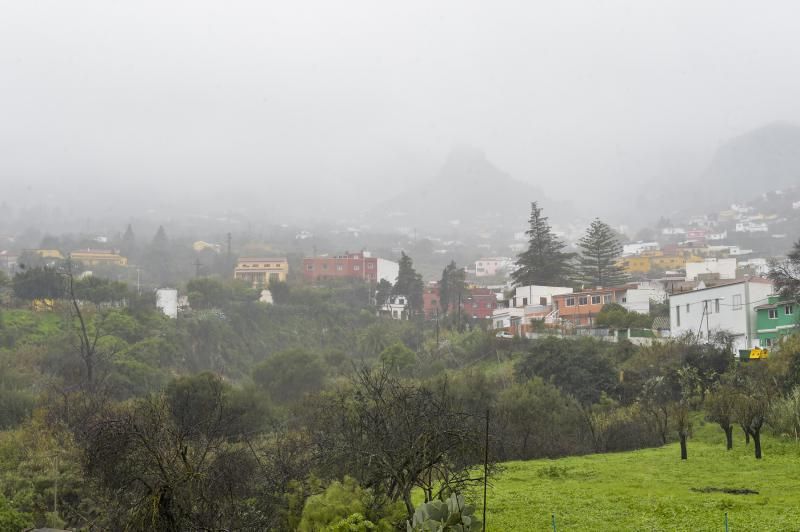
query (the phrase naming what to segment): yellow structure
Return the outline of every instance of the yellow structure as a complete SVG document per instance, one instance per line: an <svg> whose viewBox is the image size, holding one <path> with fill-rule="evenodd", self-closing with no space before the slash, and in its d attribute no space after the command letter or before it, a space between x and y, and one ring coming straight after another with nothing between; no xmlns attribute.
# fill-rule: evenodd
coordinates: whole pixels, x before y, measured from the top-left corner
<svg viewBox="0 0 800 532"><path fill-rule="evenodd" d="M763 349L759 347L755 347L750 351L749 358L752 359L764 359L768 358L768 349Z"/></svg>
<svg viewBox="0 0 800 532"><path fill-rule="evenodd" d="M239 259L234 270L234 278L246 281L252 284L253 288L267 288L271 282L285 282L289 271L288 262L286 258L263 258L245 257Z"/></svg>
<svg viewBox="0 0 800 532"><path fill-rule="evenodd" d="M64 258L60 251L56 249L36 249L30 251L43 258L51 258L56 259L63 260Z"/></svg>
<svg viewBox="0 0 800 532"><path fill-rule="evenodd" d="M644 274L648 273L652 270L670 270L685 269L687 262L694 262L703 260L699 257L691 254L685 254L665 255L660 251L655 251L636 256L626 257L620 261L620 265L630 274L635 274L639 273Z"/></svg>
<svg viewBox="0 0 800 532"><path fill-rule="evenodd" d="M195 241L192 246L195 251L199 252L207 250L213 251L219 253L220 251L220 245L218 244L209 243L204 241Z"/></svg>
<svg viewBox="0 0 800 532"><path fill-rule="evenodd" d="M70 253L70 259L88 266L105 265L110 265L123 266L127 265L127 258L123 257L117 253L107 250L94 250L89 249L82 251L74 251Z"/></svg>

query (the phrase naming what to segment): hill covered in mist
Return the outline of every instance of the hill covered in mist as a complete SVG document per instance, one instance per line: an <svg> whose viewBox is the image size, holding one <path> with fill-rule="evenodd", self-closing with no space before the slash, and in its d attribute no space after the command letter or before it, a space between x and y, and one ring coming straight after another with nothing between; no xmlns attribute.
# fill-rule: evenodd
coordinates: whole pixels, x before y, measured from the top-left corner
<svg viewBox="0 0 800 532"><path fill-rule="evenodd" d="M515 179L494 165L480 149L462 145L453 148L437 174L422 184L411 186L407 190L380 204L370 213L371 217L387 228L410 227L438 232L447 227L459 227L466 230L491 231L504 228L508 231L524 229L532 201L538 201L546 208L556 205L547 199L540 188Z"/></svg>

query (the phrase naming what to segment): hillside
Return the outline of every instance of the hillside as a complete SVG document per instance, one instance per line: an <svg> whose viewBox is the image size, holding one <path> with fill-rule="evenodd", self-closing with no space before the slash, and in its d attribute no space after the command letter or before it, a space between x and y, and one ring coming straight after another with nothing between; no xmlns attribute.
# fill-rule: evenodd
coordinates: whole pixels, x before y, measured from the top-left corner
<svg viewBox="0 0 800 532"><path fill-rule="evenodd" d="M488 530L551 530L551 515L555 512L558 531L589 530L724 531L724 516L727 511L731 530L797 530L800 519L800 487L788 471L795 471L800 465L797 443L764 437L764 458L757 462L752 455L752 446L746 447L737 428L733 451L725 452L723 433L714 425L698 426L694 437L689 443L689 460L680 462L678 444L672 444L660 448L621 453L507 463L489 492ZM747 495L697 491L708 488L747 489L759 492Z"/></svg>
<svg viewBox="0 0 800 532"><path fill-rule="evenodd" d="M460 145L452 150L438 174L420 186L416 186L381 204L372 211L372 219L381 221L387 228L412 227L441 233L444 228L455 226L467 230L491 230L503 227L512 228L522 228L528 215L531 201L539 201L546 209L556 207L555 203L547 199L540 188L517 180L495 166L479 149Z"/></svg>

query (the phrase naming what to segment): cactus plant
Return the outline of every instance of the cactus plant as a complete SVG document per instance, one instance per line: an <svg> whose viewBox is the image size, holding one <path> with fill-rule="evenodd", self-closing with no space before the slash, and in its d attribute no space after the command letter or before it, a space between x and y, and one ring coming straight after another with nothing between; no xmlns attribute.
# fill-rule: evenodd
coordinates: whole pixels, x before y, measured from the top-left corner
<svg viewBox="0 0 800 532"><path fill-rule="evenodd" d="M407 523L407 532L468 532L480 530L480 523L474 516L474 507L465 503L464 496L453 494L445 500L435 500L427 502L416 509L411 521Z"/></svg>

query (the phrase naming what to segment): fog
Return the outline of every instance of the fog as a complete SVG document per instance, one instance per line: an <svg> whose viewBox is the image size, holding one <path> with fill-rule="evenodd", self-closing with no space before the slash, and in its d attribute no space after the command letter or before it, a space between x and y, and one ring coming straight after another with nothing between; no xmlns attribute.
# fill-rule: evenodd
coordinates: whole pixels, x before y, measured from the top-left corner
<svg viewBox="0 0 800 532"><path fill-rule="evenodd" d="M481 149L495 166L553 197L602 214L613 212L619 196L637 193L650 182L696 177L708 164L716 148L730 138L775 121L800 122L800 41L795 33L799 10L793 2L688 1L684 2L476 2L463 0L431 2L208 2L6 1L0 7L0 198L9 204L91 204L95 214L131 216L140 208L179 209L186 212L248 210L276 218L315 219L363 210L434 177L454 145L467 144ZM502 203L504 190L492 200Z"/></svg>

